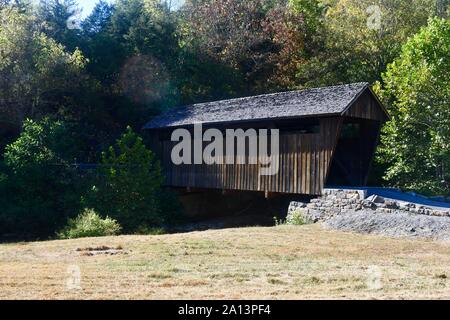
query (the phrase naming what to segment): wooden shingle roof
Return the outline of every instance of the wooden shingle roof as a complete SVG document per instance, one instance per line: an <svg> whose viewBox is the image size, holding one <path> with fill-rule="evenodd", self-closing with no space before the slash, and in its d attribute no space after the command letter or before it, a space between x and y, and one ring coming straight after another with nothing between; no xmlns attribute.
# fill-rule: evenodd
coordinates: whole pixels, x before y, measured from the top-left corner
<svg viewBox="0 0 450 320"><path fill-rule="evenodd" d="M319 116L342 115L353 102L369 87L369 83L356 83L350 84L319 88L301 90L233 99L190 105L174 109L156 117L145 126L144 129L153 129L186 126L198 123L210 124L218 123L244 122L249 121L273 119L281 119L314 116Z"/></svg>

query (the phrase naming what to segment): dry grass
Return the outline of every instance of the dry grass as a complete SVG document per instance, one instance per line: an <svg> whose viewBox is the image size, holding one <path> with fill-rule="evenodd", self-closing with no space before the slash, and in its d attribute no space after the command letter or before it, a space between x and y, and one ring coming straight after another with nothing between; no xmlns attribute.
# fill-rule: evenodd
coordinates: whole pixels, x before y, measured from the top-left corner
<svg viewBox="0 0 450 320"><path fill-rule="evenodd" d="M323 230L319 225L301 227L247 228L157 236L131 236L4 245L0 245L0 298L5 299L227 299L329 299L450 298L450 243L444 243L388 238L341 233ZM71 278L68 272L73 265L79 266L81 273L81 289L68 289L67 283ZM369 269L376 265L381 273L381 289L375 290L368 287Z"/></svg>

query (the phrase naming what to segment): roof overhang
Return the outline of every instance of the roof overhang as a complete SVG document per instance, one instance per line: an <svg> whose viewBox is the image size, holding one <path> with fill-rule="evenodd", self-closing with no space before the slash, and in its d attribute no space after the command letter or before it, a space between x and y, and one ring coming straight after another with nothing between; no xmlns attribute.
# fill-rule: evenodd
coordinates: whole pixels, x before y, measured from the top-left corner
<svg viewBox="0 0 450 320"><path fill-rule="evenodd" d="M343 117L346 113L361 96L368 91L375 100L385 115L388 121L390 118L389 113L378 97L374 92L368 83L361 84L343 85L341 87L356 85L359 85L357 92L354 92L355 96L348 102L346 101L339 110L339 112L324 112L284 116L262 117L243 118L234 120L220 121L222 120L212 121L195 121L184 123L177 123L177 121L172 121L174 124L155 125L154 121L149 122L143 129L146 130L160 130L191 127L197 124L201 124L205 126L218 126L235 125L241 123L248 123L263 122L278 121L300 119L315 118L334 117L339 116ZM259 99L266 96L268 101L274 95L261 95L263 96L250 97L212 102L217 109L217 104L223 103L226 107L229 101L237 101L240 99ZM171 119L168 116L177 116L180 109L175 110L177 111L172 111L155 118L166 122L171 122L163 120ZM311 89L307 90L329 90L340 86L333 86L335 87L330 87ZM212 103L207 103L203 104L198 105L204 107ZM280 95L294 93L296 92L288 92L286 93L280 93ZM195 108L196 105L185 107ZM189 112L186 112L186 117L189 117ZM297 91L301 94L304 91ZM296 105L291 103L291 107ZM301 107L305 108L305 104ZM306 89L304 92L308 92ZM233 112L232 110L228 112Z"/></svg>

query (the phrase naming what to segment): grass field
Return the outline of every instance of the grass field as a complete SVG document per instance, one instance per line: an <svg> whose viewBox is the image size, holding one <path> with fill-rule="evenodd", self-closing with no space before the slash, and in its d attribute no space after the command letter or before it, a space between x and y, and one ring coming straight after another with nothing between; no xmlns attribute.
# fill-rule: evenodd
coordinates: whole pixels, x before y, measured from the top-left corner
<svg viewBox="0 0 450 320"><path fill-rule="evenodd" d="M7 299L234 299L375 299L450 298L450 243L445 243L385 238L327 231L318 225L300 227L242 228L157 236L132 236L0 245L0 299Z"/></svg>

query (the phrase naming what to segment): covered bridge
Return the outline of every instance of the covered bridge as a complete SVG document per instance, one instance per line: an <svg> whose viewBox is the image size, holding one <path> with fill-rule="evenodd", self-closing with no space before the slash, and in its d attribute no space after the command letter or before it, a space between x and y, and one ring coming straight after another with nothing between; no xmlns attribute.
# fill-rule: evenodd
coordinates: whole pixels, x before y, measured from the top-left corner
<svg viewBox="0 0 450 320"><path fill-rule="evenodd" d="M320 195L325 186L364 186L367 182L369 171L378 141L381 127L388 118L388 114L366 82L345 85L263 95L198 104L177 108L155 118L145 126L152 140L152 148L160 158L164 171L167 186L182 188L250 191L289 194ZM233 128L280 129L279 173L272 176L260 176L261 164L252 164L174 165L171 160L171 150L176 143L171 141L171 134L175 128L184 128L192 130L193 124L202 123L204 129L215 128L222 130Z"/></svg>

